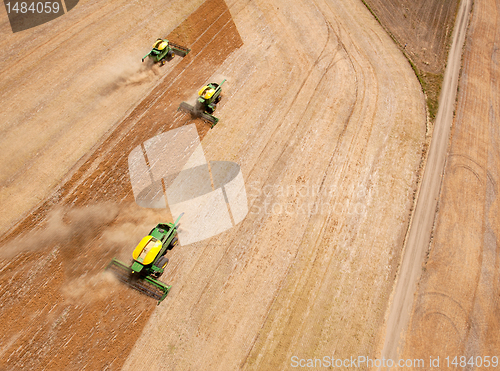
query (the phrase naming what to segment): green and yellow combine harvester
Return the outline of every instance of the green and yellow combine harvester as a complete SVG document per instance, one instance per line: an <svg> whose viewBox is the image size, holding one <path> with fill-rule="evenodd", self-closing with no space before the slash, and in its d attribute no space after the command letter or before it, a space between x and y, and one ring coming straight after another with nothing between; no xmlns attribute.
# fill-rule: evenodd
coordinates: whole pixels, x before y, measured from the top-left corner
<svg viewBox="0 0 500 371"><path fill-rule="evenodd" d="M171 287L158 280L162 275L169 260L165 255L170 250L178 243L177 228L181 215L175 223L159 224L150 231L149 235L143 238L134 250L132 254L133 259L130 266L114 258L107 267L106 270L112 271L119 280L133 288L157 300L159 305L163 301L168 294Z"/></svg>
<svg viewBox="0 0 500 371"><path fill-rule="evenodd" d="M165 39L158 38L154 44L152 50L146 55L142 59L142 63L149 56L155 63L160 62L162 66L166 61L173 59L175 53L176 54L185 57L189 53L191 49L171 42Z"/></svg>
<svg viewBox="0 0 500 371"><path fill-rule="evenodd" d="M219 119L212 115L217 108L217 104L221 101L222 86L226 79L224 79L220 84L214 83L210 83L202 87L199 91L197 101L194 107L190 104L186 102L182 102L179 107L178 110L184 111L190 113L193 117L198 117L210 123L212 128L218 123Z"/></svg>

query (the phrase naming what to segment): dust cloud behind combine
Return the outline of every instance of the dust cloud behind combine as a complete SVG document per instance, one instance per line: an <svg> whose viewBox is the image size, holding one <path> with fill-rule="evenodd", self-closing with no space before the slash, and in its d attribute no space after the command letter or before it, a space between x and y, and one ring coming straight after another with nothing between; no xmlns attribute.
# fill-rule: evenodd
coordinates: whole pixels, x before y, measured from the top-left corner
<svg viewBox="0 0 500 371"><path fill-rule="evenodd" d="M19 235L0 247L0 258L9 259L13 258L18 254L38 251L47 249L56 246L61 247L65 246L73 248L83 247L86 241L93 239L101 233L101 229L104 228L114 220L118 214L118 205L109 204L107 205L94 205L87 207L79 208L57 207L49 213L43 227L30 231L30 233Z"/></svg>
<svg viewBox="0 0 500 371"><path fill-rule="evenodd" d="M106 95L116 90L130 86L135 86L153 82L153 81L158 79L165 71L165 69L161 70L159 64L155 64L149 57L141 64L137 64L137 55L132 55L125 59L121 58L119 65L113 64L107 65L103 71L101 81L104 86L101 93L102 95Z"/></svg>
<svg viewBox="0 0 500 371"><path fill-rule="evenodd" d="M136 331L144 325L142 321L154 307L154 301L144 301L141 295L131 290L125 290L112 274L104 271L105 267L115 256L129 263L134 245L159 221L169 217L162 210L138 209L135 204L125 203L119 204L105 203L84 207L58 207L48 213L46 220L28 233L20 235L0 245L0 296L3 302L0 309L1 331L0 340L5 346L3 353L12 348L5 358L0 358L0 369L79 369L83 364L92 369L99 369L106 365L117 368L123 362L122 352L128 353L131 345L118 334ZM31 320L20 323L13 329L8 319L13 313L25 313ZM64 357L64 352L72 348L70 354L81 354L79 363L69 363ZM88 353L88 345L94 341L105 345ZM55 348L60 349L56 358L53 353Z"/></svg>

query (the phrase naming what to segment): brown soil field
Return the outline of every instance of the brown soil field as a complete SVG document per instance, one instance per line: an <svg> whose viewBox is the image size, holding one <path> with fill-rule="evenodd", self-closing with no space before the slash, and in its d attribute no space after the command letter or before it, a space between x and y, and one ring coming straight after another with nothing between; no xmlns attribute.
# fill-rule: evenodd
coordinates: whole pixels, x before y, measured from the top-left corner
<svg viewBox="0 0 500 371"><path fill-rule="evenodd" d="M459 0L443 1L427 0L419 1L399 0L401 1L363 0L369 8L386 28L415 64L419 70L435 74L442 74L445 68L449 43L453 28Z"/></svg>
<svg viewBox="0 0 500 371"><path fill-rule="evenodd" d="M427 97L429 116L433 120L437 111L439 95L447 58L448 50L451 43L451 37L459 2L458 0L439 1L433 0L414 1L404 0L363 0L363 1L391 35L404 53L413 63Z"/></svg>
<svg viewBox="0 0 500 371"><path fill-rule="evenodd" d="M11 155L0 158L2 169L2 226L0 306L1 332L0 369L56 369L81 370L114 369L177 370L289 369L291 357L310 358L334 355L339 358L374 354L400 260L426 138L425 102L417 78L398 48L359 0L342 2L289 0L253 1L125 2L111 1L82 1L70 13L38 28L11 35L7 23L2 23L2 47L7 51L2 62L2 144ZM206 154L209 159L239 163L247 187L249 214L237 227L209 239L173 249L164 279L174 287L160 306L101 273L113 255L126 261L137 241L157 223L171 220L168 210L143 209L135 204L126 163L131 150L156 134L195 122ZM221 120L211 131L203 122L175 112L179 103L191 97L202 84L227 77L223 99L216 114ZM176 58L162 67L141 65L140 59L157 36L165 36L193 49L184 59ZM81 45L72 56L66 52L71 45ZM21 145L16 139L22 134L28 139ZM23 318L12 326L12 315Z"/></svg>
<svg viewBox="0 0 500 371"><path fill-rule="evenodd" d="M484 365L484 357L498 356L500 348L498 335L500 327L499 307L500 303L499 249L500 241L499 199L498 201L500 155L498 150L500 137L498 127L500 110L498 77L499 69L498 63L500 8L497 1L474 2L469 32L466 41L455 117L451 134L451 141L439 201L439 209L436 217L434 235L414 305L412 318L403 353L405 357L417 358L440 357L442 369L466 369L451 363L455 356L465 356L468 362L472 356L475 365L467 364L467 369L491 369ZM450 365L444 360L449 357ZM478 364L483 359L483 365Z"/></svg>

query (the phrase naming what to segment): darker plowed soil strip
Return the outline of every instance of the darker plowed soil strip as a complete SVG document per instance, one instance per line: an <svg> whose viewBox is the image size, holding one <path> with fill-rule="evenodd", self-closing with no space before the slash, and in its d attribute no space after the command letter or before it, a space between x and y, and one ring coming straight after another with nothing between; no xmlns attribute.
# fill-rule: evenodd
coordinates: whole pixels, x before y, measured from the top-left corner
<svg viewBox="0 0 500 371"><path fill-rule="evenodd" d="M399 1L389 0L363 0L395 38L410 56L419 69L436 74L442 73L446 63L448 44L451 36L457 7L459 2L455 0L446 2L433 0L426 0L417 2L406 0Z"/></svg>
<svg viewBox="0 0 500 371"><path fill-rule="evenodd" d="M1 259L0 296L0 370L37 369L82 370L120 369L155 306L155 301L139 294L98 275L114 255L124 250L127 256L131 253L135 240L108 246L102 234L125 223L142 224L146 212L135 205L128 173L128 156L131 150L146 140L162 132L193 122L189 116L176 113L178 105L207 81L217 68L242 42L225 2L221 0L208 0L168 36L169 40L189 46L192 50L123 121L119 123L88 157L80 162L51 198L29 215L2 239L4 244L36 251L20 253L16 256ZM209 125L195 119L201 139L209 131Z"/></svg>
<svg viewBox="0 0 500 371"><path fill-rule="evenodd" d="M432 121L437 113L439 96L454 24L459 1L455 0L446 1L436 0L413 1L407 0L362 0L381 23L412 62L427 97L429 115Z"/></svg>

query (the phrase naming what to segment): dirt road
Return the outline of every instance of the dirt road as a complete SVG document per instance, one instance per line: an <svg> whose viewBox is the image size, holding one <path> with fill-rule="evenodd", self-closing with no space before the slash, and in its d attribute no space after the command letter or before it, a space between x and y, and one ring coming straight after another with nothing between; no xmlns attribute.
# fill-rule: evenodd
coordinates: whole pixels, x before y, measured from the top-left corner
<svg viewBox="0 0 500 371"><path fill-rule="evenodd" d="M417 283L420 277L426 252L428 251L441 183L449 140L450 129L453 118L461 62L462 50L465 38L472 1L462 1L457 18L443 84L439 107L428 157L415 209L407 239L401 267L399 271L392 304L387 321L387 327L382 355L386 359L397 360L400 342L405 336L404 332L407 327Z"/></svg>

